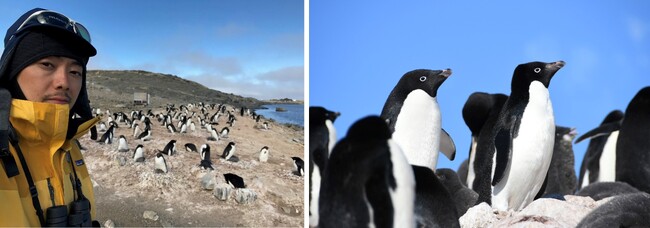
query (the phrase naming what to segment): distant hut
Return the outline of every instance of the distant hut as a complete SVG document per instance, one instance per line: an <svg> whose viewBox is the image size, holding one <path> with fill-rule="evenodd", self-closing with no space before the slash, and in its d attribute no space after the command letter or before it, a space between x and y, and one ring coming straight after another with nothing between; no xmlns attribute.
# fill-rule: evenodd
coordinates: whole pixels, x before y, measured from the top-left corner
<svg viewBox="0 0 650 228"><path fill-rule="evenodd" d="M150 103L150 95L147 93L139 92L135 92L134 95L133 105L139 105L148 106Z"/></svg>

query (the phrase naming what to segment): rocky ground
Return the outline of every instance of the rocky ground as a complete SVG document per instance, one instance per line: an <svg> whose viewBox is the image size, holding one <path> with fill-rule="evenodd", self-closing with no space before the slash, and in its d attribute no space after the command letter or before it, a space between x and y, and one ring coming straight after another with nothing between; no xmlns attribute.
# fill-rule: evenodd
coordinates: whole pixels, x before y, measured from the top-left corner
<svg viewBox="0 0 650 228"><path fill-rule="evenodd" d="M119 123L119 128L115 129L115 138L113 144L101 144L90 139L90 133L79 141L85 148L84 157L94 183L97 217L102 225L127 226L230 226L261 226L304 227L304 186L305 178L294 174L292 156L304 158L304 129L270 122L270 130L264 130L249 116L242 117L237 114L237 120L228 137L215 142L207 140L208 132L197 125L195 132L173 134L166 131L160 122L153 118L153 136L151 141L142 141L135 138L131 129L124 123ZM248 188L257 195L257 199L249 203L238 203L232 194L227 201L218 200L213 194L213 190L204 190L201 185L202 178L206 175L216 178L216 184L226 183L222 175L226 173L235 173L243 178ZM154 156L172 139L177 140L177 154L166 157L170 172L165 174L154 173ZM210 145L214 172L199 169L200 157L199 153L187 152L184 148L184 143L194 143L199 149L204 143ZM235 155L241 158L239 162L225 161L219 157L227 144L235 141L237 149ZM143 144L145 151L145 163L137 163L132 160L133 150L139 144ZM118 139L121 134L126 137L130 152L117 152ZM260 149L264 146L269 146L270 154L268 162L262 162L258 160ZM223 116L216 128L220 129L226 126L226 120ZM130 115L130 110L111 110L112 112L122 111ZM165 109L153 109L154 113L161 113ZM108 119L104 114L103 121Z"/></svg>

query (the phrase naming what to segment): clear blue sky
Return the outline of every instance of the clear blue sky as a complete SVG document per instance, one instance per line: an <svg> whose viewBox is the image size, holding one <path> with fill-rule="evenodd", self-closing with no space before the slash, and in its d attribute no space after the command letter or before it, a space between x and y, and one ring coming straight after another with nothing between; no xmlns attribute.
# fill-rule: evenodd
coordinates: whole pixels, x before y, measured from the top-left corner
<svg viewBox="0 0 650 228"><path fill-rule="evenodd" d="M98 55L90 60L88 69L143 70L175 75L198 82L208 87L225 92L261 99L280 98L304 99L304 2L300 0L280 0L276 1L256 0L234 1L128 1L122 0L112 1L31 1L5 1L0 9L0 26L3 38L8 27L23 13L35 7L50 9L64 14L86 26L90 30L93 45L98 49Z"/></svg>
<svg viewBox="0 0 650 228"><path fill-rule="evenodd" d="M405 72L418 68L438 69L451 68L453 73L438 90L438 100L442 114L442 124L452 137L457 147L456 161L451 161L440 155L438 166L456 169L468 155L470 132L462 119L461 110L468 96L475 91L509 94L513 70L519 64L532 61L566 61L566 66L557 73L549 86L557 125L575 127L580 135L597 126L611 110L620 109L624 111L632 97L642 88L650 84L650 1L489 1L377 1L365 2L336 0L336 1L310 1L310 79L309 98L311 106L321 106L343 113L335 123L339 138L345 135L349 126L355 121L369 114L379 115L388 95L399 79ZM573 145L578 170L588 142Z"/></svg>

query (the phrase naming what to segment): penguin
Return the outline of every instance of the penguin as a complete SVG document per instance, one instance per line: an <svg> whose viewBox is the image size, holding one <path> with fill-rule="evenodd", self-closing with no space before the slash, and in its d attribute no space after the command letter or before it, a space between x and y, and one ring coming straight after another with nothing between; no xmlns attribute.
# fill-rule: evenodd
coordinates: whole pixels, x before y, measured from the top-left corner
<svg viewBox="0 0 650 228"><path fill-rule="evenodd" d="M309 108L309 154L310 152L309 161L309 189L310 193L309 198L309 202L310 226L318 226L318 204L319 192L321 185L322 173L324 173L328 158L336 142L336 130L333 124L340 115L340 112L331 111L319 106L313 106Z"/></svg>
<svg viewBox="0 0 650 228"><path fill-rule="evenodd" d="M577 196L586 196L591 197L595 202L608 197L640 192L639 190L635 188L624 182L595 182L581 189L574 194Z"/></svg>
<svg viewBox="0 0 650 228"><path fill-rule="evenodd" d="M450 193L443 181L444 176L439 176L427 167L411 165L415 179L415 193L414 216L417 227L451 227L460 228L458 208L460 203L453 201L457 199L452 197ZM462 187L458 178L454 172L450 170L455 177L455 183Z"/></svg>
<svg viewBox="0 0 650 228"><path fill-rule="evenodd" d="M319 202L319 227L415 227L414 206L416 198L415 193L416 184L412 166L408 162L400 148L391 138L391 133L384 119L377 116L369 116L356 121L348 130L347 135L336 143L329 158L328 166L321 182L321 186Z"/></svg>
<svg viewBox="0 0 650 228"><path fill-rule="evenodd" d="M105 122L100 122L99 125L99 132L105 132L107 130Z"/></svg>
<svg viewBox="0 0 650 228"><path fill-rule="evenodd" d="M140 131L139 124L135 123L133 126L133 137L137 137L140 133Z"/></svg>
<svg viewBox="0 0 650 228"><path fill-rule="evenodd" d="M451 203L455 205L455 209L457 213L457 216L461 216L465 214L467 210L475 205L478 198L478 193L464 186L456 172L450 169L443 168L441 169L437 169L435 173L440 182L446 189L449 193L451 199ZM416 178L416 184L419 184L421 182Z"/></svg>
<svg viewBox="0 0 650 228"><path fill-rule="evenodd" d="M143 146L142 144L138 144L135 149L134 151L133 158L134 162L144 162L145 160L144 155L144 151Z"/></svg>
<svg viewBox="0 0 650 228"><path fill-rule="evenodd" d="M408 72L402 76L389 95L383 107L381 114L381 118L387 122L392 133L392 139L399 144L401 148L404 152L410 164L420 166L429 167L432 171L436 168L439 150L451 160L455 158L455 146L450 136L441 127L441 118L439 106L437 102L437 90L442 84L452 73L451 69L441 70L428 70L420 69Z"/></svg>
<svg viewBox="0 0 650 228"><path fill-rule="evenodd" d="M191 143L187 143L184 145L186 150L189 152L195 152L199 153L198 152L196 145L195 145Z"/></svg>
<svg viewBox="0 0 650 228"><path fill-rule="evenodd" d="M212 166L212 164L210 156L210 148L208 144L203 144L201 147L201 159L200 164L199 166L203 169L207 169L214 170L214 168Z"/></svg>
<svg viewBox="0 0 650 228"><path fill-rule="evenodd" d="M465 186L469 186L467 179L468 175L468 168L469 158L464 160L463 160L456 171L462 184Z"/></svg>
<svg viewBox="0 0 650 228"><path fill-rule="evenodd" d="M182 123L181 128L180 126L180 131L178 132L183 133L187 133L187 125L186 123Z"/></svg>
<svg viewBox="0 0 650 228"><path fill-rule="evenodd" d="M628 194L616 197L598 207L585 216L576 227L579 228L584 228L619 227L650 227L650 194L643 192L638 193Z"/></svg>
<svg viewBox="0 0 650 228"><path fill-rule="evenodd" d="M119 137L118 144L118 151L121 152L128 152L129 150L127 143L127 141L124 135L120 135Z"/></svg>
<svg viewBox="0 0 650 228"><path fill-rule="evenodd" d="M206 139L209 141L219 141L220 139L219 135L216 129L212 128L209 132L210 132L210 136Z"/></svg>
<svg viewBox="0 0 650 228"><path fill-rule="evenodd" d="M227 146L225 148L223 152L221 157L226 160L229 160L234 154L236 149L235 146L235 142L229 142Z"/></svg>
<svg viewBox="0 0 650 228"><path fill-rule="evenodd" d="M259 124L260 119L261 121L262 115L257 115L255 119L257 124L258 122Z"/></svg>
<svg viewBox="0 0 650 228"><path fill-rule="evenodd" d="M605 118L598 127L589 131L581 136L576 140L576 144L586 139L590 139L589 143L581 164L578 182L578 190L594 182L610 182L615 181L615 175L616 148L619 132L624 116L623 112L619 110L612 110Z"/></svg>
<svg viewBox="0 0 650 228"><path fill-rule="evenodd" d="M176 154L176 140L170 140L168 143L161 152L166 155L171 156L175 154Z"/></svg>
<svg viewBox="0 0 650 228"><path fill-rule="evenodd" d="M145 130L141 133L140 134L137 138L143 141L147 141L151 139L152 133L151 129L149 128L145 128Z"/></svg>
<svg viewBox="0 0 650 228"><path fill-rule="evenodd" d="M154 160L155 173L168 173L168 167L166 161L166 160L163 154L159 152L156 156Z"/></svg>
<svg viewBox="0 0 650 228"><path fill-rule="evenodd" d="M616 181L620 181L625 182L638 189L646 193L650 193L650 168L647 167L650 162L650 136L650 86L641 89L632 99L625 110L625 115L621 127L616 146Z"/></svg>
<svg viewBox="0 0 650 228"><path fill-rule="evenodd" d="M550 63L538 62L531 62L518 65L514 71L511 83L511 92L500 113L497 121L489 133L480 135L476 156L475 167L476 176L472 188L480 195L477 203L486 202L498 210L521 210L535 199L538 193L544 192L543 187L552 158L555 135L554 115L548 88L551 78L565 65L564 60Z"/></svg>
<svg viewBox="0 0 650 228"><path fill-rule="evenodd" d="M220 135L218 135L222 138L228 138L228 135L230 131L228 127L224 127L220 132Z"/></svg>
<svg viewBox="0 0 650 228"><path fill-rule="evenodd" d="M502 107L506 101L508 96L500 93L492 94L481 92L476 92L471 94L464 106L462 112L463 118L471 133L471 142L469 152L466 176L461 176L461 179L465 179L464 184L472 188L475 177L475 171L474 167L478 140L480 134L485 127L489 132L496 122Z"/></svg>
<svg viewBox="0 0 650 228"><path fill-rule="evenodd" d="M573 140L577 133L575 129L556 125L552 160L548 172L546 188L542 195L550 195L554 194L565 195L573 194L577 186L577 180L574 163Z"/></svg>
<svg viewBox="0 0 650 228"><path fill-rule="evenodd" d="M259 161L262 162L267 162L269 157L269 150L268 146L265 146L261 148L259 155Z"/></svg>
<svg viewBox="0 0 650 228"><path fill-rule="evenodd" d="M294 169L293 173L298 176L303 176L304 174L304 162L301 158L297 157L291 157L294 163Z"/></svg>
<svg viewBox="0 0 650 228"><path fill-rule="evenodd" d="M189 121L189 127L192 132L195 132L196 131L196 127L194 122L190 120Z"/></svg>
<svg viewBox="0 0 650 228"><path fill-rule="evenodd" d="M231 173L230 173L223 174L224 177L227 184L228 184L233 188L246 188L243 178L235 174Z"/></svg>
<svg viewBox="0 0 650 228"><path fill-rule="evenodd" d="M101 138L100 138L98 142L101 144L112 144L113 136L114 126L110 126L104 133Z"/></svg>
<svg viewBox="0 0 650 228"><path fill-rule="evenodd" d="M263 129L265 130L269 130L269 127L268 122L263 122Z"/></svg>
<svg viewBox="0 0 650 228"><path fill-rule="evenodd" d="M173 124L167 124L167 125L166 127L171 134L175 134L176 130L176 129Z"/></svg>

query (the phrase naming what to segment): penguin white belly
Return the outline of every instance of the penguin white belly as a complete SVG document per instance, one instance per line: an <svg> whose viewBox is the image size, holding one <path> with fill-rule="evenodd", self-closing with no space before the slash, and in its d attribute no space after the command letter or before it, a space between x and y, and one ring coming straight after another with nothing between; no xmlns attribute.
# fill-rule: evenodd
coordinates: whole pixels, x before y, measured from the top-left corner
<svg viewBox="0 0 650 228"><path fill-rule="evenodd" d="M336 132L333 124L331 120L326 120L325 123L327 129L329 134L328 151L328 157L330 153L331 154L333 148L336 142Z"/></svg>
<svg viewBox="0 0 650 228"><path fill-rule="evenodd" d="M475 177L475 173L473 165L475 161L475 156L477 144L477 141L475 137L472 137L471 147L470 156L468 164L468 170L466 182L468 187L473 190L473 184Z"/></svg>
<svg viewBox="0 0 650 228"><path fill-rule="evenodd" d="M529 92L530 96L529 101L523 113L517 137L512 140L512 147L511 158L505 171L503 178L497 185L492 187L492 207L502 210L514 210L519 211L532 202L542 186L549 168L553 153L555 129L553 110L548 91L541 83L535 81L530 85Z"/></svg>
<svg viewBox="0 0 650 228"><path fill-rule="evenodd" d="M319 197L321 182L320 168L314 163L314 169L312 173L310 181L312 186L311 187L311 201L309 206L310 214L309 220L310 226L314 227L318 225L319 221Z"/></svg>
<svg viewBox="0 0 650 228"><path fill-rule="evenodd" d="M599 182L614 182L616 179L616 147L619 131L613 131L607 139L602 152L599 162L599 174L597 180Z"/></svg>
<svg viewBox="0 0 650 228"><path fill-rule="evenodd" d="M581 185L581 188L583 188L590 184L589 181L589 171L590 170L586 169L583 177L583 181Z"/></svg>
<svg viewBox="0 0 650 228"><path fill-rule="evenodd" d="M393 227L415 227L414 212L415 196L415 187L416 185L412 167L407 161L399 145L393 140L389 139L388 144L391 152L392 174L394 176L396 183L396 188L394 189L389 188L389 192L394 210Z"/></svg>
<svg viewBox="0 0 650 228"><path fill-rule="evenodd" d="M398 144L404 153L409 164L420 166L427 167L435 171L437 163L441 130L441 117L439 107L437 101L422 90L417 90L411 91L405 100L395 123L395 130L392 136L393 140Z"/></svg>

